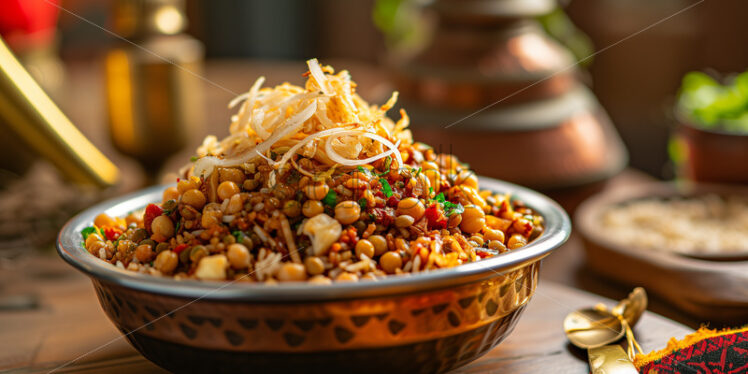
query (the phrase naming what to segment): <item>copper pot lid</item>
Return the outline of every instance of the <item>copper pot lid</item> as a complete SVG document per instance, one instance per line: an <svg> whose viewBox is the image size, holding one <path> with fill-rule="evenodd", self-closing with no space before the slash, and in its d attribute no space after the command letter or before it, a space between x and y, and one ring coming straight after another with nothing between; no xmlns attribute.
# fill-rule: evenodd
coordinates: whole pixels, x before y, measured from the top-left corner
<svg viewBox="0 0 748 374"><path fill-rule="evenodd" d="M497 19L506 18L532 17L547 14L557 7L556 0L436 0L428 6L443 15L448 15L452 18L485 18L489 17Z"/></svg>
<svg viewBox="0 0 748 374"><path fill-rule="evenodd" d="M577 112L596 110L599 105L595 97L585 85L577 84L575 88L566 93L549 99L533 101L509 106L505 106L498 109L489 107L472 112L424 105L410 102L403 102L412 118L414 127L440 127L446 130L473 131L520 131L539 130L558 126Z"/></svg>

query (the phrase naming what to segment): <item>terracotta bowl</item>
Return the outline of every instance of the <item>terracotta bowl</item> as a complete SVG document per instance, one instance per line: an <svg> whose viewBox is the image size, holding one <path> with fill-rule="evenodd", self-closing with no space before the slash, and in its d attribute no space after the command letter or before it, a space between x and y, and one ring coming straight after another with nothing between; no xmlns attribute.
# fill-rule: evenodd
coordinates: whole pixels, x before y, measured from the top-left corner
<svg viewBox="0 0 748 374"><path fill-rule="evenodd" d="M91 278L102 307L113 323L144 356L164 368L176 372L327 372L426 373L447 371L474 360L495 346L511 332L536 288L541 259L560 246L568 237L571 227L567 214L554 202L541 194L508 183L482 178L484 188L510 193L544 216L547 227L541 236L525 247L488 259L454 268L407 276L391 277L377 281L316 286L302 283L273 286L217 282L181 281L129 272L110 265L89 254L82 245L81 229L89 225L99 212L120 216L160 199L164 186L155 187L93 207L75 217L61 230L56 247L62 258Z"/></svg>
<svg viewBox="0 0 748 374"><path fill-rule="evenodd" d="M665 251L658 251L619 243L606 236L600 227L601 215L610 207L643 198L671 198L677 196L695 196L707 194L748 196L748 188L724 185L648 183L636 187L597 195L587 200L577 210L574 218L575 228L583 235L588 266L601 274L622 283L633 286L642 286L678 308L702 320L738 325L744 324L748 316L748 255L702 255L698 257Z"/></svg>
<svg viewBox="0 0 748 374"><path fill-rule="evenodd" d="M678 134L684 141L687 146L687 160L684 166L685 176L696 181L712 183L735 183L748 184L748 134L711 130L700 128L682 121L678 128Z"/></svg>

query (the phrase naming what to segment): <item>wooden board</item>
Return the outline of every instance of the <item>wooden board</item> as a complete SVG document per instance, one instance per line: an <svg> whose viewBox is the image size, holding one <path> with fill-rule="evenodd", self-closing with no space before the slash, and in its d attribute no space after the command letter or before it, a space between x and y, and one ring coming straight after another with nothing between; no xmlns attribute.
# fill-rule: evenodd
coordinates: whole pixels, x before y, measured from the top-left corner
<svg viewBox="0 0 748 374"><path fill-rule="evenodd" d="M54 256L50 255L44 257L34 256L14 261L13 265L0 271L0 319L0 369L18 369L24 372L48 372L74 360L74 362L54 372L112 373L119 372L161 373L165 372L138 354L114 327L100 308L89 280ZM588 370L585 354L567 343L561 326L564 316L572 310L602 302L612 306L614 302L594 295L546 281L541 281L536 293L515 330L506 341L478 360L456 371L462 373L506 372L511 373L547 373L551 368L554 373L584 373ZM664 347L670 337L681 337L693 330L652 313L646 313L634 330L645 351Z"/></svg>

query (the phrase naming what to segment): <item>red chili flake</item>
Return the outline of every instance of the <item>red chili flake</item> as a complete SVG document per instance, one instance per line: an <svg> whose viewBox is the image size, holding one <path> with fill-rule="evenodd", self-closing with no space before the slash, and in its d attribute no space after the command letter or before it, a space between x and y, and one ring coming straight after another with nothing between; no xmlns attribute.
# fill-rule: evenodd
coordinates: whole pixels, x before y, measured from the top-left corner
<svg viewBox="0 0 748 374"><path fill-rule="evenodd" d="M387 200L387 205L393 207L397 206L400 200L400 199L393 195L394 196L390 196Z"/></svg>
<svg viewBox="0 0 748 374"><path fill-rule="evenodd" d="M104 232L108 240L114 240L118 239L122 232L119 230L115 228L110 227L106 227L105 229L104 227Z"/></svg>
<svg viewBox="0 0 748 374"><path fill-rule="evenodd" d="M151 225L154 219L162 214L163 212L162 208L155 204L150 204L145 208L144 219L144 226L150 236L152 234Z"/></svg>
<svg viewBox="0 0 748 374"><path fill-rule="evenodd" d="M176 246L173 251L174 252L177 254L178 254L185 250L185 249L189 247L189 245L187 244L180 244Z"/></svg>
<svg viewBox="0 0 748 374"><path fill-rule="evenodd" d="M393 223L395 218L394 216L394 212L392 208L373 208L372 212L375 222L385 227L389 227Z"/></svg>
<svg viewBox="0 0 748 374"><path fill-rule="evenodd" d="M432 203L426 210L425 215L427 219L429 227L433 229L443 229L447 227L447 219L443 213L442 209L440 204Z"/></svg>

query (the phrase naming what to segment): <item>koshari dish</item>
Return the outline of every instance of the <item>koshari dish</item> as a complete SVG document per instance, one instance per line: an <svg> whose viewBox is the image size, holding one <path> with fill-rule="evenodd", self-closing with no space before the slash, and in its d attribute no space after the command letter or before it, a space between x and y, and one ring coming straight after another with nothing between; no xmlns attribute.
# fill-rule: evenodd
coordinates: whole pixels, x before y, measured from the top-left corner
<svg viewBox="0 0 748 374"><path fill-rule="evenodd" d="M101 213L82 234L87 251L103 260L127 270L182 279L231 280L268 283L307 280L314 283L349 282L456 266L522 247L543 232L543 218L510 196L479 189L477 177L452 155L438 154L429 146L412 141L407 114L402 109L400 120L392 121L385 113L396 103L396 93L382 106L369 105L354 92L356 86L346 70L335 74L332 68L310 60L305 88L285 83L273 88L261 88L264 78L259 78L249 91L233 100L228 106L239 108L230 125L230 135L221 141L207 137L176 186L165 189L162 204L149 204L142 215L134 213L125 218L113 218Z"/></svg>

